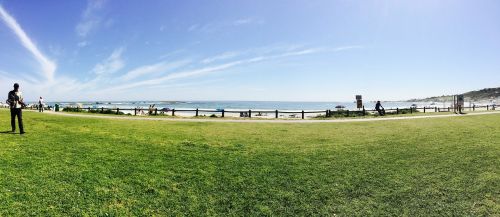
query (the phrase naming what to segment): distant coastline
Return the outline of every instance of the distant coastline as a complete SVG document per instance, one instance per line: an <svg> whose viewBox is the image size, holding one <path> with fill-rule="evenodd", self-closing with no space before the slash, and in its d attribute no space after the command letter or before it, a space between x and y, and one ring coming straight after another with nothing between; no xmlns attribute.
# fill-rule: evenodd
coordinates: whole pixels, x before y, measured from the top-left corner
<svg viewBox="0 0 500 217"><path fill-rule="evenodd" d="M465 101L467 102L488 103L496 103L500 96L500 87L496 87L498 88L486 88L479 90L471 91L464 93L463 93ZM452 99L453 95L444 95L440 96L437 96L420 99L412 99L405 101L408 102L447 102L452 101Z"/></svg>

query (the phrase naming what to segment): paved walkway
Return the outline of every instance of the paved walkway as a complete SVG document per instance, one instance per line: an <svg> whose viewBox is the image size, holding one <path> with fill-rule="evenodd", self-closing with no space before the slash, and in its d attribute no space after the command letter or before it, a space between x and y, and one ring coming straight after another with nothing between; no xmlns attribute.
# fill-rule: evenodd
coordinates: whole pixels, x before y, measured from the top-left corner
<svg viewBox="0 0 500 217"><path fill-rule="evenodd" d="M398 117L390 117L368 118L359 118L339 119L317 120L305 119L307 120L280 120L274 119L268 120L258 119L260 120L240 119L242 120L234 119L208 119L180 118L158 118L150 117L152 118L140 117L114 116L100 115L94 115L80 114L60 112L56 112L46 111L45 114L64 116L74 117L91 118L112 119L133 120L161 121L182 122L216 122L239 123L326 123L349 122L359 122L382 121L398 120L417 119L437 118L456 117L470 116L483 115L491 115L500 114L500 111L482 112L472 113L460 115L455 114L437 115L414 116Z"/></svg>

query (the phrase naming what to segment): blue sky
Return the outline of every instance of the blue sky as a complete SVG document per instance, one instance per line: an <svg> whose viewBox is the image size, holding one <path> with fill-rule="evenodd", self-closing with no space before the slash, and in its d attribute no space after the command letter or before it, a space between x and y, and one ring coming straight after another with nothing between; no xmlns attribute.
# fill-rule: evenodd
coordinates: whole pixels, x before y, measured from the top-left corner
<svg viewBox="0 0 500 217"><path fill-rule="evenodd" d="M366 100L394 100L456 93L488 87L500 87L500 0L459 1L415 1L277 0L273 1L257 0L178 1L152 0L145 1L115 0L63 1L0 0L0 91L7 93L15 82L19 82L27 99L32 100L41 95L50 101L64 100L271 100L310 101L334 101L353 100L355 94L362 94Z"/></svg>

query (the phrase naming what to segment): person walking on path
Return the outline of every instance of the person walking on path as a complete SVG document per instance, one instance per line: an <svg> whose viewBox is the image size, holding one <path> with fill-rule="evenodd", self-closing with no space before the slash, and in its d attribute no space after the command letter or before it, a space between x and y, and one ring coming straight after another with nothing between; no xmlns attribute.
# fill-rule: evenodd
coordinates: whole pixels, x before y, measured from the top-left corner
<svg viewBox="0 0 500 217"><path fill-rule="evenodd" d="M43 98L40 96L38 103L38 108L39 112L43 112L44 110L44 105Z"/></svg>
<svg viewBox="0 0 500 217"><path fill-rule="evenodd" d="M376 111L378 112L380 116L384 116L385 114L385 110L381 104L380 101L377 101L375 108Z"/></svg>
<svg viewBox="0 0 500 217"><path fill-rule="evenodd" d="M14 86L14 90L10 91L8 94L8 98L7 103L9 104L11 115L11 122L12 132L15 132L16 128L15 121L16 116L17 116L20 133L20 134L24 134L25 133L23 125L22 114L22 110L25 106L23 99L22 93L19 89L19 84L15 83Z"/></svg>

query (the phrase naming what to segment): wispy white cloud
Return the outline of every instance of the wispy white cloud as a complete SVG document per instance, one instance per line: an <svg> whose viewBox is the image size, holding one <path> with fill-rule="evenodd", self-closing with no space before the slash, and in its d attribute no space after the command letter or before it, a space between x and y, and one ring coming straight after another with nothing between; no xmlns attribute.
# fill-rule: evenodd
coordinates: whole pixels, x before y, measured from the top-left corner
<svg viewBox="0 0 500 217"><path fill-rule="evenodd" d="M200 24L199 26L199 24L194 24L190 26L189 26L187 30L190 32L194 31L198 29L199 29Z"/></svg>
<svg viewBox="0 0 500 217"><path fill-rule="evenodd" d="M78 35L83 38L85 38L89 33L95 29L100 25L102 21L101 17L97 15L97 12L102 9L106 0L88 0L87 6L85 10L83 11L82 16L80 21L76 26L75 30Z"/></svg>
<svg viewBox="0 0 500 217"><path fill-rule="evenodd" d="M127 81L135 79L144 76L154 75L155 74L167 72L167 71L175 69L184 65L185 65L191 61L188 60L182 60L178 61L170 62L165 61L150 65L147 65L136 68L126 73L126 74L122 76L122 80Z"/></svg>
<svg viewBox="0 0 500 217"><path fill-rule="evenodd" d="M87 41L82 41L77 44L78 47L83 47L81 48L88 46L90 43Z"/></svg>
<svg viewBox="0 0 500 217"><path fill-rule="evenodd" d="M201 61L201 63L206 64L211 63L217 61L230 59L235 57L239 55L241 53L237 52L224 52L224 53L211 57L206 58Z"/></svg>
<svg viewBox="0 0 500 217"><path fill-rule="evenodd" d="M252 24L263 24L264 20L260 18L255 18L252 17L248 18L243 18L231 21L227 21L211 22L203 24L198 23L190 25L187 29L188 32L194 32L211 33L216 32L222 29L229 28L234 28L240 26Z"/></svg>
<svg viewBox="0 0 500 217"><path fill-rule="evenodd" d="M31 53L41 66L42 70L42 76L46 78L49 81L53 81L55 72L57 66L54 62L44 55L36 45L31 39L25 32L15 19L0 5L0 17L18 38L23 46Z"/></svg>
<svg viewBox="0 0 500 217"><path fill-rule="evenodd" d="M320 52L325 49L319 48L310 48L312 49L307 49L288 51L282 53L271 55L254 57L225 63L214 66L209 66L191 70L172 73L161 77L146 80L119 85L109 88L110 91L119 91L138 87L159 85L165 82L171 81L173 80L187 78L205 75L223 71L236 66L270 60L288 57L295 56L310 54Z"/></svg>
<svg viewBox="0 0 500 217"><path fill-rule="evenodd" d="M345 46L334 48L333 51L341 51L355 49L362 49L366 47L359 45L354 45L352 46Z"/></svg>
<svg viewBox="0 0 500 217"><path fill-rule="evenodd" d="M255 18L244 18L233 21L232 23L234 26L238 26L250 24L260 24L264 23L264 21L263 19Z"/></svg>
<svg viewBox="0 0 500 217"><path fill-rule="evenodd" d="M99 63L92 69L92 73L98 75L102 75L115 73L116 72L123 68L125 64L121 57L122 54L124 50L123 46L119 48L115 49L111 55L106 59Z"/></svg>

